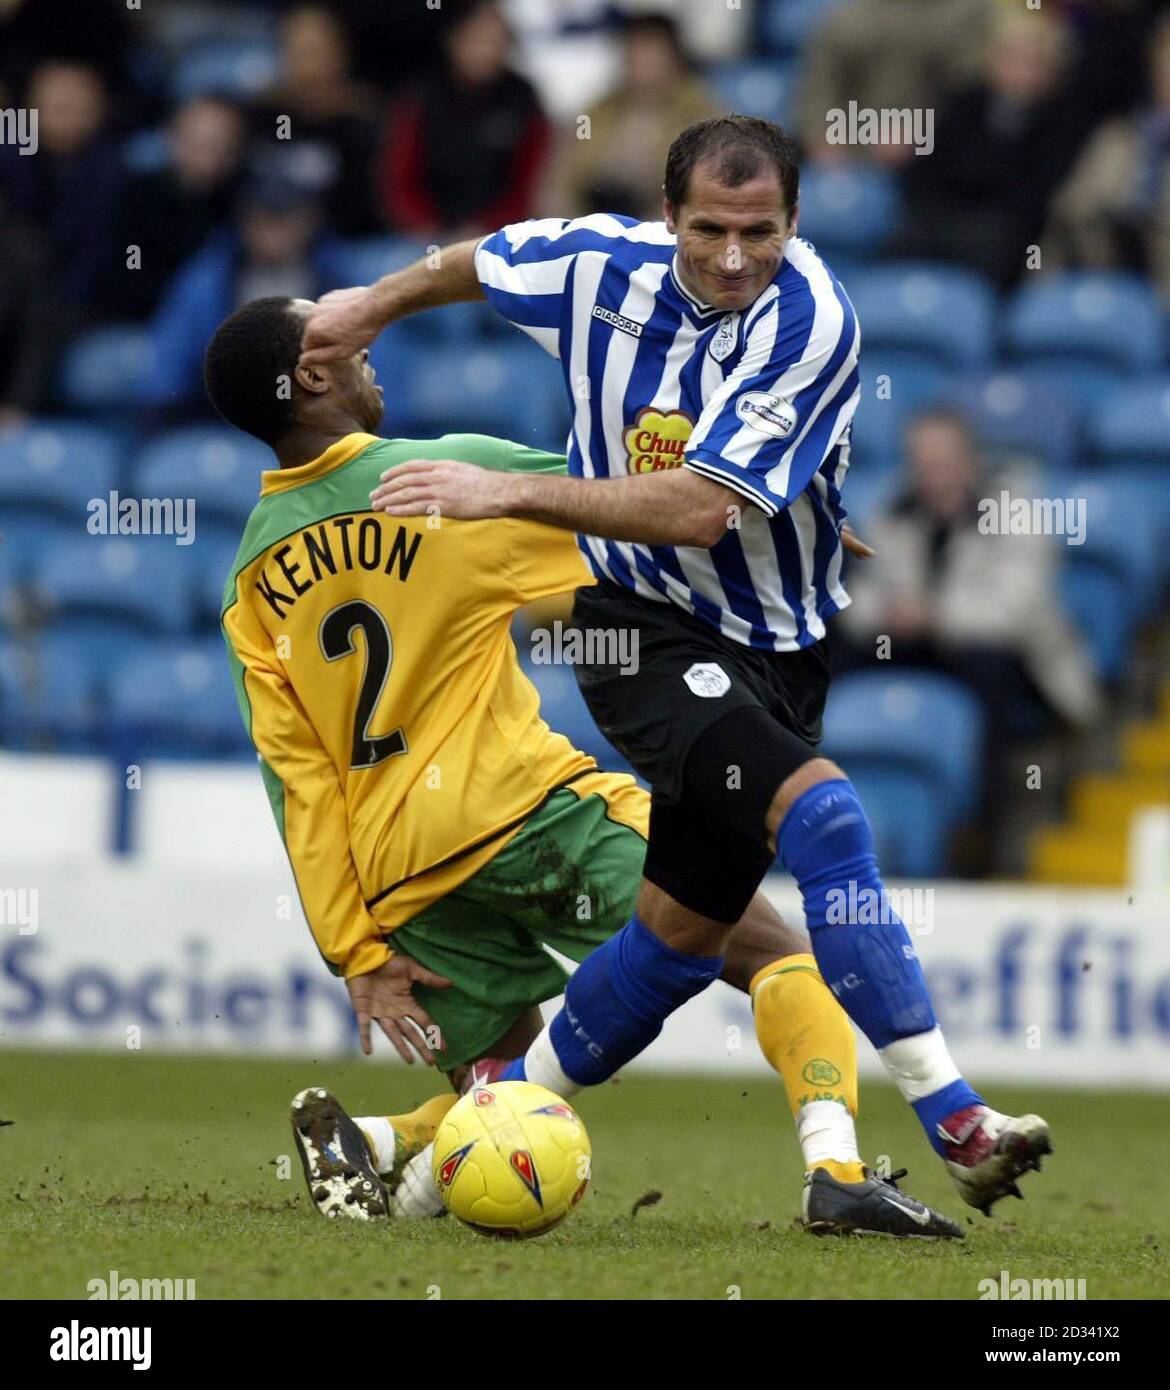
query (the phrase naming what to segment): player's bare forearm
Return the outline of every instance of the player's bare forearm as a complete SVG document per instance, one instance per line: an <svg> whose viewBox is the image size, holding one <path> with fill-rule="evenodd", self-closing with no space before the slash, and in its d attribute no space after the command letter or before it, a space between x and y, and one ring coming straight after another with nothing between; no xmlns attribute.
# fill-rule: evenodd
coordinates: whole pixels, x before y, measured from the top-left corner
<svg viewBox="0 0 1170 1390"><path fill-rule="evenodd" d="M389 273L370 286L333 291L321 297L307 319L302 346L302 364L309 365L345 358L368 346L390 322L430 308L484 297L474 266L475 240L466 240L441 249L433 256L427 256L400 271Z"/></svg>
<svg viewBox="0 0 1170 1390"><path fill-rule="evenodd" d="M413 460L385 471L380 484L371 494L371 507L395 515L437 514L457 519L478 519L506 516L541 522L572 531L615 540L652 544L711 547L721 539L743 501L731 490L687 469L614 479L584 480L557 476L501 472L451 460Z"/></svg>

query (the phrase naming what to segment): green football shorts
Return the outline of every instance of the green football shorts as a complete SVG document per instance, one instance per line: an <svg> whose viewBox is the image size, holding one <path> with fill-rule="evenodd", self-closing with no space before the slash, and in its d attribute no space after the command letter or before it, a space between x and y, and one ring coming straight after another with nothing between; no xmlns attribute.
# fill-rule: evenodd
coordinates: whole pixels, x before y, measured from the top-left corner
<svg viewBox="0 0 1170 1390"><path fill-rule="evenodd" d="M458 888L397 929L387 942L453 982L448 989L415 986L414 993L441 1031L444 1051L436 1054L439 1068L446 1072L483 1054L528 1008L561 994L569 974L544 948L548 946L577 963L616 932L633 916L647 843L639 832L608 817L604 797L562 790L554 793L497 855Z"/></svg>

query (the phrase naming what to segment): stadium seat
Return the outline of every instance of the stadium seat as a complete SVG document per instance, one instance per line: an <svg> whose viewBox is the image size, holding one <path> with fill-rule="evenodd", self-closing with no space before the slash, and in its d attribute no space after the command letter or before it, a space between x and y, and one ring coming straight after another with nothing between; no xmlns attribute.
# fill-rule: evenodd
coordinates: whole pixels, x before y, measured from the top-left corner
<svg viewBox="0 0 1170 1390"><path fill-rule="evenodd" d="M772 62L743 62L712 68L707 75L714 88L717 99L726 112L756 116L784 125L788 120L795 88L797 72L796 64Z"/></svg>
<svg viewBox="0 0 1170 1390"><path fill-rule="evenodd" d="M0 661L0 684L3 688L5 726L9 737L21 744L38 744L48 740L67 748L85 747L99 740L102 734L102 702L93 645L45 635L34 642L8 644Z"/></svg>
<svg viewBox="0 0 1170 1390"><path fill-rule="evenodd" d="M323 250L322 268L327 278L334 280L337 288L370 285L384 275L404 268L426 254L427 243L419 239L402 236L374 236L362 238L334 239Z"/></svg>
<svg viewBox="0 0 1170 1390"><path fill-rule="evenodd" d="M1089 566L1107 571L1122 580L1127 590L1126 610L1141 618L1159 608L1160 591L1170 565L1162 511L1154 505L1143 481L1123 475L1069 474L1055 493L1084 503L1084 539L1080 545L1067 545L1058 541L1065 564Z"/></svg>
<svg viewBox="0 0 1170 1390"><path fill-rule="evenodd" d="M72 524L82 536L90 516L89 503L96 498L107 502L109 493L118 487L120 469L117 445L110 433L90 425L60 421L39 420L23 429L0 435L0 527L18 507L24 514L54 517Z"/></svg>
<svg viewBox="0 0 1170 1390"><path fill-rule="evenodd" d="M202 535L191 549L196 553L192 558L194 563L188 579L190 585L191 603L199 630L217 630L225 584L238 548L238 542L223 536L211 538Z"/></svg>
<svg viewBox="0 0 1170 1390"><path fill-rule="evenodd" d="M942 876L947 870L947 826L940 814L939 793L931 781L915 770L868 762L863 758L849 772L871 825L879 867L884 878L905 877L920 878Z"/></svg>
<svg viewBox="0 0 1170 1390"><path fill-rule="evenodd" d="M1124 376L1156 370L1162 353L1162 323L1154 291L1137 276L1116 272L1062 272L1024 285L1011 299L1003 319L1003 342L1008 355L1026 366L1035 379L1063 385L1081 412L1095 406L1112 384Z"/></svg>
<svg viewBox="0 0 1170 1390"><path fill-rule="evenodd" d="M1170 492L1170 374L1159 374L1124 383L1108 394L1090 418L1088 430L1091 452L1097 460L1124 465L1134 463L1162 465L1166 469L1165 482Z"/></svg>
<svg viewBox="0 0 1170 1390"><path fill-rule="evenodd" d="M981 707L975 695L950 677L905 669L896 672L862 672L846 676L832 686L825 714L825 754L841 762L851 777L855 767L893 767L922 776L936 791L940 818L951 826L972 810L979 779L979 761L983 735Z"/></svg>
<svg viewBox="0 0 1170 1390"><path fill-rule="evenodd" d="M1064 397L1011 370L996 370L989 373L963 377L951 384L946 394L948 402L968 418L985 452L996 462L1030 459L1050 470L1065 470L1073 459L1077 444L1076 414Z"/></svg>
<svg viewBox="0 0 1170 1390"><path fill-rule="evenodd" d="M563 399L565 389L558 364L534 344L521 342L474 347L436 346L426 353L409 355L400 396L388 387L386 408L391 418L409 418L420 432L430 434L464 431L492 434L542 448L563 449L568 427L568 411Z"/></svg>
<svg viewBox="0 0 1170 1390"><path fill-rule="evenodd" d="M853 426L854 463L868 474L884 474L901 467L905 426L909 419L920 410L936 402L944 393L950 379L946 368L933 358L917 353L877 349L873 353L863 349L860 361L861 396Z"/></svg>
<svg viewBox="0 0 1170 1390"><path fill-rule="evenodd" d="M908 261L893 262L866 269L853 277L847 290L858 314L865 352L877 348L928 353L941 364L972 368L983 366L991 353L994 297L989 285L975 272L945 265Z"/></svg>
<svg viewBox="0 0 1170 1390"><path fill-rule="evenodd" d="M1124 674L1133 638L1134 617L1129 605L1130 592L1126 579L1110 566L1099 563L1094 557L1079 558L1074 553L1069 556L1061 574L1060 589L1062 602L1070 617L1085 638L1098 674L1108 683L1116 683Z"/></svg>
<svg viewBox="0 0 1170 1390"><path fill-rule="evenodd" d="M137 652L114 673L110 685L110 717L122 747L142 749L142 756L160 755L248 753L249 748L223 643L215 639L188 643L169 643Z"/></svg>
<svg viewBox="0 0 1170 1390"><path fill-rule="evenodd" d="M182 632L188 625L188 612L179 564L174 557L178 548L170 538L140 537L82 537L47 549L36 565L34 579L36 590L56 620L84 626L91 618L115 620L140 633Z"/></svg>
<svg viewBox="0 0 1170 1390"><path fill-rule="evenodd" d="M134 487L146 497L195 499L196 536L200 519L209 518L241 526L258 500L261 472L276 466L274 455L261 442L225 426L188 426L169 431L147 444L134 463Z"/></svg>
<svg viewBox="0 0 1170 1390"><path fill-rule="evenodd" d="M82 333L70 344L63 357L60 372L61 391L67 407L83 411L122 410L138 406L144 400L143 390L153 368L153 340L148 330L135 325L112 325Z"/></svg>
<svg viewBox="0 0 1170 1390"><path fill-rule="evenodd" d="M838 168L809 168L801 174L799 234L814 244L819 253L826 257L848 290L853 281L855 269L846 277L846 260L851 263L862 262L875 256L892 231L897 214L897 187L892 175L886 171L867 165L846 165Z"/></svg>
<svg viewBox="0 0 1170 1390"><path fill-rule="evenodd" d="M216 37L197 43L179 56L170 83L171 98L176 105L208 92L244 100L254 96L272 84L277 74L277 49L271 42Z"/></svg>
<svg viewBox="0 0 1170 1390"><path fill-rule="evenodd" d="M759 40L764 49L784 55L799 55L819 29L831 16L843 0L766 0L760 7L757 28Z"/></svg>

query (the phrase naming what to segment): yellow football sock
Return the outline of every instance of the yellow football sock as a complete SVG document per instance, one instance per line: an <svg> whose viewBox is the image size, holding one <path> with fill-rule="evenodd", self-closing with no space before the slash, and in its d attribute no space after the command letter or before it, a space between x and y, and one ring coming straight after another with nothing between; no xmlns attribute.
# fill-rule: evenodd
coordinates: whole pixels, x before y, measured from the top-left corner
<svg viewBox="0 0 1170 1390"><path fill-rule="evenodd" d="M847 1017L825 984L811 953L786 956L757 971L749 986L758 1041L764 1056L782 1078L809 1169L821 1166L841 1182L857 1182L863 1179L863 1166L858 1157L852 1123L858 1104L856 1041ZM845 1115L823 1108L818 1102L832 1102L842 1107Z"/></svg>
<svg viewBox="0 0 1170 1390"><path fill-rule="evenodd" d="M403 1166L425 1148L433 1139L442 1120L459 1098L455 1093L444 1093L432 1097L410 1113L356 1120L377 1167L384 1177L390 1175L396 1180ZM388 1153L386 1144L379 1144L379 1129L384 1136L383 1123L390 1125L394 1138L394 1151L392 1167L387 1166Z"/></svg>

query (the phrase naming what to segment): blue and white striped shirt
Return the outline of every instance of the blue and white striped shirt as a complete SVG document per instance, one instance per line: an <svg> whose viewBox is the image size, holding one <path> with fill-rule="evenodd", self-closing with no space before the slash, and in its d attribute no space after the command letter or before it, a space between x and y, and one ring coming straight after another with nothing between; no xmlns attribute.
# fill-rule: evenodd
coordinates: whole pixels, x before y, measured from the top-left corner
<svg viewBox="0 0 1170 1390"><path fill-rule="evenodd" d="M560 360L573 414L568 466L574 477L607 478L683 465L740 493L751 502L717 545L708 549L635 544L582 536L579 542L595 573L652 600L671 601L742 644L779 651L804 648L825 635L824 619L850 603L841 583L841 488L849 461L849 428L859 398L858 329L852 305L832 273L807 242L790 238L777 276L746 310L727 313L700 303L681 284L675 263L675 238L664 225L600 214L571 221L546 218L508 226L481 241L474 260L488 302Z"/></svg>

